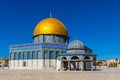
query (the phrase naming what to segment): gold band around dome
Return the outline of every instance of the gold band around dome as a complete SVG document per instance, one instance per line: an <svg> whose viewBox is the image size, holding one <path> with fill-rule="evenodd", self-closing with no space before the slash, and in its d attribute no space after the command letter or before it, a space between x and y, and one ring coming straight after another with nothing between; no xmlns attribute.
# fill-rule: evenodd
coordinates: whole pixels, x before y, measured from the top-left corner
<svg viewBox="0 0 120 80"><path fill-rule="evenodd" d="M41 34L53 34L60 35L68 37L68 33L66 28L63 23L58 20L54 18L48 18L44 19L38 23L34 30L34 36L32 37L34 37Z"/></svg>

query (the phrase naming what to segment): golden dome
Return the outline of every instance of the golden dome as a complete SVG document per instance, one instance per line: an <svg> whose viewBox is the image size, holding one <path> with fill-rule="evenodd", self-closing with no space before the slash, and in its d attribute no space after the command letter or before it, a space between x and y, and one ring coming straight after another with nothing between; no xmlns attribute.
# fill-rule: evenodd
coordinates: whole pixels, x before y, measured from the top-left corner
<svg viewBox="0 0 120 80"><path fill-rule="evenodd" d="M34 30L34 34L33 37L34 37L41 34L51 34L62 35L68 37L68 33L66 28L63 23L58 20L54 18L48 18L44 19L38 23Z"/></svg>

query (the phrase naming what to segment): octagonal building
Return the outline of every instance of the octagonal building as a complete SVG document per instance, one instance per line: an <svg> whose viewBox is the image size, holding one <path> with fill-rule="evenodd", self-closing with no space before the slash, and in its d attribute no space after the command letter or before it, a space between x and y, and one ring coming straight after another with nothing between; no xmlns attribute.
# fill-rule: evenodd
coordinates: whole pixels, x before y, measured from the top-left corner
<svg viewBox="0 0 120 80"><path fill-rule="evenodd" d="M92 50L83 45L79 40L74 40L74 41L69 43L69 37L67 29L63 23L57 19L55 18L49 17L51 18L46 18L40 21L36 26L34 30L32 38L33 38L34 42L32 43L21 44L15 45L10 45L9 48L9 53L10 57L9 68L12 69L48 69L65 70L75 70L73 69L81 70L85 70L85 66L91 66L87 69L93 69L93 67L92 67L95 60L96 56L95 54L92 54ZM86 60L88 61L84 61L85 56L86 57L88 58L90 58ZM81 66L80 64L84 64L84 66L82 67L80 67ZM75 61L73 61L72 57L75 58ZM75 66L79 66L79 67L77 67ZM81 57L83 58L80 58Z"/></svg>

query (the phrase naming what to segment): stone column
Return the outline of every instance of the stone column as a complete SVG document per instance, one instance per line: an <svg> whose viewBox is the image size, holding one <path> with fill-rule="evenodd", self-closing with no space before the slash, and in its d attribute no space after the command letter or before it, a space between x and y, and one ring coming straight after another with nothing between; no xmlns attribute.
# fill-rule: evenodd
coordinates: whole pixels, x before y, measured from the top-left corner
<svg viewBox="0 0 120 80"><path fill-rule="evenodd" d="M75 68L76 71L78 67L77 65L77 61L75 61L75 66L76 70Z"/></svg>
<svg viewBox="0 0 120 80"><path fill-rule="evenodd" d="M51 68L51 56L50 58L51 52L49 50L47 53L48 58L47 59L47 64L48 66L46 67Z"/></svg>
<svg viewBox="0 0 120 80"><path fill-rule="evenodd" d="M80 71L80 66L81 66L80 62L78 62L79 64L79 69Z"/></svg>
<svg viewBox="0 0 120 80"><path fill-rule="evenodd" d="M96 69L96 59L95 61L95 71Z"/></svg>
<svg viewBox="0 0 120 80"><path fill-rule="evenodd" d="M62 71L63 62L61 60L61 69Z"/></svg>
<svg viewBox="0 0 120 80"><path fill-rule="evenodd" d="M70 61L68 61L68 70L70 70Z"/></svg>
<svg viewBox="0 0 120 80"><path fill-rule="evenodd" d="M45 66L45 51L41 54L43 55L42 60L43 58L42 62L43 66L42 67L44 70ZM32 63L32 65L33 65L33 64Z"/></svg>
<svg viewBox="0 0 120 80"><path fill-rule="evenodd" d="M81 67L80 65L81 68L81 70L82 72L84 68L83 59L83 55L80 56L81 61L80 63Z"/></svg>
<svg viewBox="0 0 120 80"><path fill-rule="evenodd" d="M93 61L91 61L91 71L93 71Z"/></svg>
<svg viewBox="0 0 120 80"><path fill-rule="evenodd" d="M83 71L83 67L84 65L82 59L80 63L81 65L81 71Z"/></svg>

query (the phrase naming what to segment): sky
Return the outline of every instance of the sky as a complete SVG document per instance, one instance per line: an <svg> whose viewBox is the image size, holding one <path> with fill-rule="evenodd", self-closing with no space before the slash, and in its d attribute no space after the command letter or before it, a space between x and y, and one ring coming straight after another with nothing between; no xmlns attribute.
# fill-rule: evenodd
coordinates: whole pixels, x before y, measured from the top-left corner
<svg viewBox="0 0 120 80"><path fill-rule="evenodd" d="M70 37L70 41L74 40L75 39L79 40L85 44L87 46L93 50L93 53L97 54L97 59L102 60L109 59L113 59L117 58L120 59L120 0L0 0L0 57L5 57L9 56L9 45L21 44L33 42L32 38L34 29L38 22L45 18L48 18L51 10L53 18L56 18L62 22L66 27L68 31Z"/></svg>

